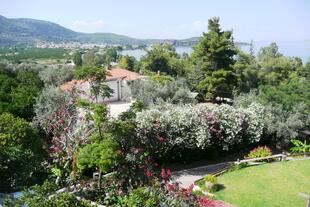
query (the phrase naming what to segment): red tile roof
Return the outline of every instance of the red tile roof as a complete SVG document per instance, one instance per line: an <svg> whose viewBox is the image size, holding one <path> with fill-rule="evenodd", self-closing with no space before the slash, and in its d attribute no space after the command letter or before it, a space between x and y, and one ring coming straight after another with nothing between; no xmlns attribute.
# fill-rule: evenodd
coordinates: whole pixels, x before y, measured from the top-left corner
<svg viewBox="0 0 310 207"><path fill-rule="evenodd" d="M109 75L107 75L107 79L106 79L107 81L112 80L119 78L121 78L127 80L133 80L138 79L142 77L141 75L135 72L130 71L125 69L118 68L114 68L110 70L108 70Z"/></svg>
<svg viewBox="0 0 310 207"><path fill-rule="evenodd" d="M108 70L108 74L106 78L106 81L110 81L115 80L120 78L122 79L129 80L133 80L138 79L144 77L139 74L125 69L117 68L112 68L114 69ZM67 82L60 86L61 89L65 91L71 91L74 87L78 87L79 86L86 82L86 80L76 80L74 79L68 82Z"/></svg>
<svg viewBox="0 0 310 207"><path fill-rule="evenodd" d="M75 87L77 87L81 85L87 81L83 80L78 80L74 79L70 81L65 83L59 87L64 91L70 91Z"/></svg>

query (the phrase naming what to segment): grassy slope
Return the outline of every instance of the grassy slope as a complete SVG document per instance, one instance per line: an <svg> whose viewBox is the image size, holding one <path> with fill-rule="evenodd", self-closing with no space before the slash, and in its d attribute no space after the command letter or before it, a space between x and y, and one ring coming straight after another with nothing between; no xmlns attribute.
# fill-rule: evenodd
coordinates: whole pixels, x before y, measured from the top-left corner
<svg viewBox="0 0 310 207"><path fill-rule="evenodd" d="M310 160L305 160L303 161L293 161L282 163L265 164L260 166L250 167L227 173L218 178L218 182L224 185L226 188L216 193L216 198L230 203L240 207L306 207L306 201L297 194L300 192L310 194Z"/></svg>

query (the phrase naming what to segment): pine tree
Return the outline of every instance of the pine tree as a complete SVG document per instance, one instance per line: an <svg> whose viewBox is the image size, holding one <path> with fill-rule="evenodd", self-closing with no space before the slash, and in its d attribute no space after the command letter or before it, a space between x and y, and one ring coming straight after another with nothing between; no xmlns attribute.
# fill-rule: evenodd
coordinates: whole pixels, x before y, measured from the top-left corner
<svg viewBox="0 0 310 207"><path fill-rule="evenodd" d="M219 18L213 18L209 20L208 32L203 34L197 46L194 47L193 53L191 57L194 65L197 69L198 66L203 73L204 78L197 86L198 91L202 94L206 100L211 100L218 96L225 97L231 97L233 88L235 84L235 76L232 65L235 63L233 58L236 53L236 49L234 43L232 35L232 31L222 31L219 22Z"/></svg>

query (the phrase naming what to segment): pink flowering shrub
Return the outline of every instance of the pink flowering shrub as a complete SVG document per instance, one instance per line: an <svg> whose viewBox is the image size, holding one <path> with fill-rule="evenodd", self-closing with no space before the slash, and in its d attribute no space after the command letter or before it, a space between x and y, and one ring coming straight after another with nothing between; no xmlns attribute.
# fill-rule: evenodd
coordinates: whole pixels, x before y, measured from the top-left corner
<svg viewBox="0 0 310 207"><path fill-rule="evenodd" d="M85 145L87 139L84 135L79 133L77 129L77 122L83 120L79 120L77 112L75 106L71 104L67 104L60 107L54 112L50 116L48 120L47 129L50 134L52 134L52 139L48 147L49 156L52 158L52 166L53 164L52 172L56 175L57 179L57 183L61 184L60 183L68 178L72 172L75 177L76 171L76 152L79 147Z"/></svg>
<svg viewBox="0 0 310 207"><path fill-rule="evenodd" d="M250 152L247 156L247 158L258 158L267 157L272 155L272 152L270 148L266 146L262 146L255 148L252 150Z"/></svg>
<svg viewBox="0 0 310 207"><path fill-rule="evenodd" d="M148 146L149 150L158 155L163 156L170 150L174 148L187 149L204 149L214 145L218 146L225 150L229 150L234 145L242 143L254 143L260 141L265 126L264 117L264 107L255 103L246 108L237 108L227 105L201 106L192 106L188 105L182 106L168 105L157 107L138 113L135 120L136 128L136 135L142 144Z"/></svg>

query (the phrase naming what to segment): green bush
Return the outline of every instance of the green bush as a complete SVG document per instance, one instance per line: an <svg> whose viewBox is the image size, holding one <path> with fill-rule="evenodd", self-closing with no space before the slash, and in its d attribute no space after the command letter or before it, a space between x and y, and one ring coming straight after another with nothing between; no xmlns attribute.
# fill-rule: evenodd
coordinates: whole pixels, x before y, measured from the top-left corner
<svg viewBox="0 0 310 207"><path fill-rule="evenodd" d="M260 158L267 157L272 155L272 153L271 149L266 146L262 146L258 147L250 151L250 152L247 156L247 158Z"/></svg>
<svg viewBox="0 0 310 207"><path fill-rule="evenodd" d="M81 171L97 167L102 171L100 172L106 173L113 169L113 167L114 167L119 164L120 159L120 155L118 151L118 145L114 140L110 139L106 139L98 143L89 144L82 148L79 153L77 159L77 166Z"/></svg>
<svg viewBox="0 0 310 207"><path fill-rule="evenodd" d="M297 137L300 131L309 127L310 120L309 116L310 110L308 100L307 101L308 94L304 94L308 92L309 83L301 80L300 82L295 82L288 84L283 84L280 86L263 86L259 92L255 91L245 94L240 94L234 98L234 106L239 107L247 107L253 103L259 103L265 106L265 116L263 117L266 127L264 132L266 137L279 147L287 147L290 143L291 137Z"/></svg>
<svg viewBox="0 0 310 207"><path fill-rule="evenodd" d="M293 147L290 149L293 154L302 153L305 155L306 153L310 152L310 144L307 144L307 142L305 139L304 142L300 141L301 140L293 139L295 140L291 140L291 141L294 146L295 147Z"/></svg>
<svg viewBox="0 0 310 207"><path fill-rule="evenodd" d="M18 190L35 182L39 180L36 179L35 173L40 167L40 163L38 157L35 156L32 151L18 147L2 147L1 145L0 150L0 192L10 192Z"/></svg>
<svg viewBox="0 0 310 207"><path fill-rule="evenodd" d="M81 200L78 200L74 195L67 193L63 193L57 194L55 193L56 187L53 183L46 182L41 186L36 185L28 190L24 191L22 196L21 197L17 199L5 200L4 205L4 207L13 207L11 206L20 207L24 206L35 207L43 207L41 206L48 207L71 207L75 206L84 207L90 207L92 206L89 202Z"/></svg>
<svg viewBox="0 0 310 207"><path fill-rule="evenodd" d="M22 188L24 186L26 186L34 182L36 178L35 173L40 167L40 162L42 159L42 141L39 137L35 129L28 122L21 118L15 118L12 114L4 113L0 115L0 191L11 191Z"/></svg>
<svg viewBox="0 0 310 207"><path fill-rule="evenodd" d="M166 80L166 78L162 78L168 76L156 76L155 80L144 80L137 80L133 81L130 85L132 97L137 100L144 103L146 105L158 104L162 104L162 102L170 102L176 104L195 103L196 101L185 83L185 81L181 79L179 80Z"/></svg>
<svg viewBox="0 0 310 207"><path fill-rule="evenodd" d="M0 114L0 146L3 147L17 147L19 146L25 149L30 149L32 152L37 153L41 152L42 148L42 141L39 137L37 132L28 122L21 118L16 117L16 119L12 114L6 113L2 113L4 114Z"/></svg>
<svg viewBox="0 0 310 207"><path fill-rule="evenodd" d="M208 175L206 176L205 176L203 180L204 180L205 189L209 192L213 192L217 191L217 180L216 176L212 175Z"/></svg>
<svg viewBox="0 0 310 207"><path fill-rule="evenodd" d="M35 103L35 98L40 94L43 84L40 79L38 75L37 71L28 68L28 65L17 66L9 70L0 65L0 113L7 112L11 113L15 115L26 119L29 121L34 117L34 111L33 106Z"/></svg>
<svg viewBox="0 0 310 207"><path fill-rule="evenodd" d="M157 197L156 196L152 194L152 192L148 190L149 189L145 187L141 187L134 190L128 195L123 197L118 205L118 206L127 207L146 207L144 206L150 207L154 207L158 206L159 201Z"/></svg>

